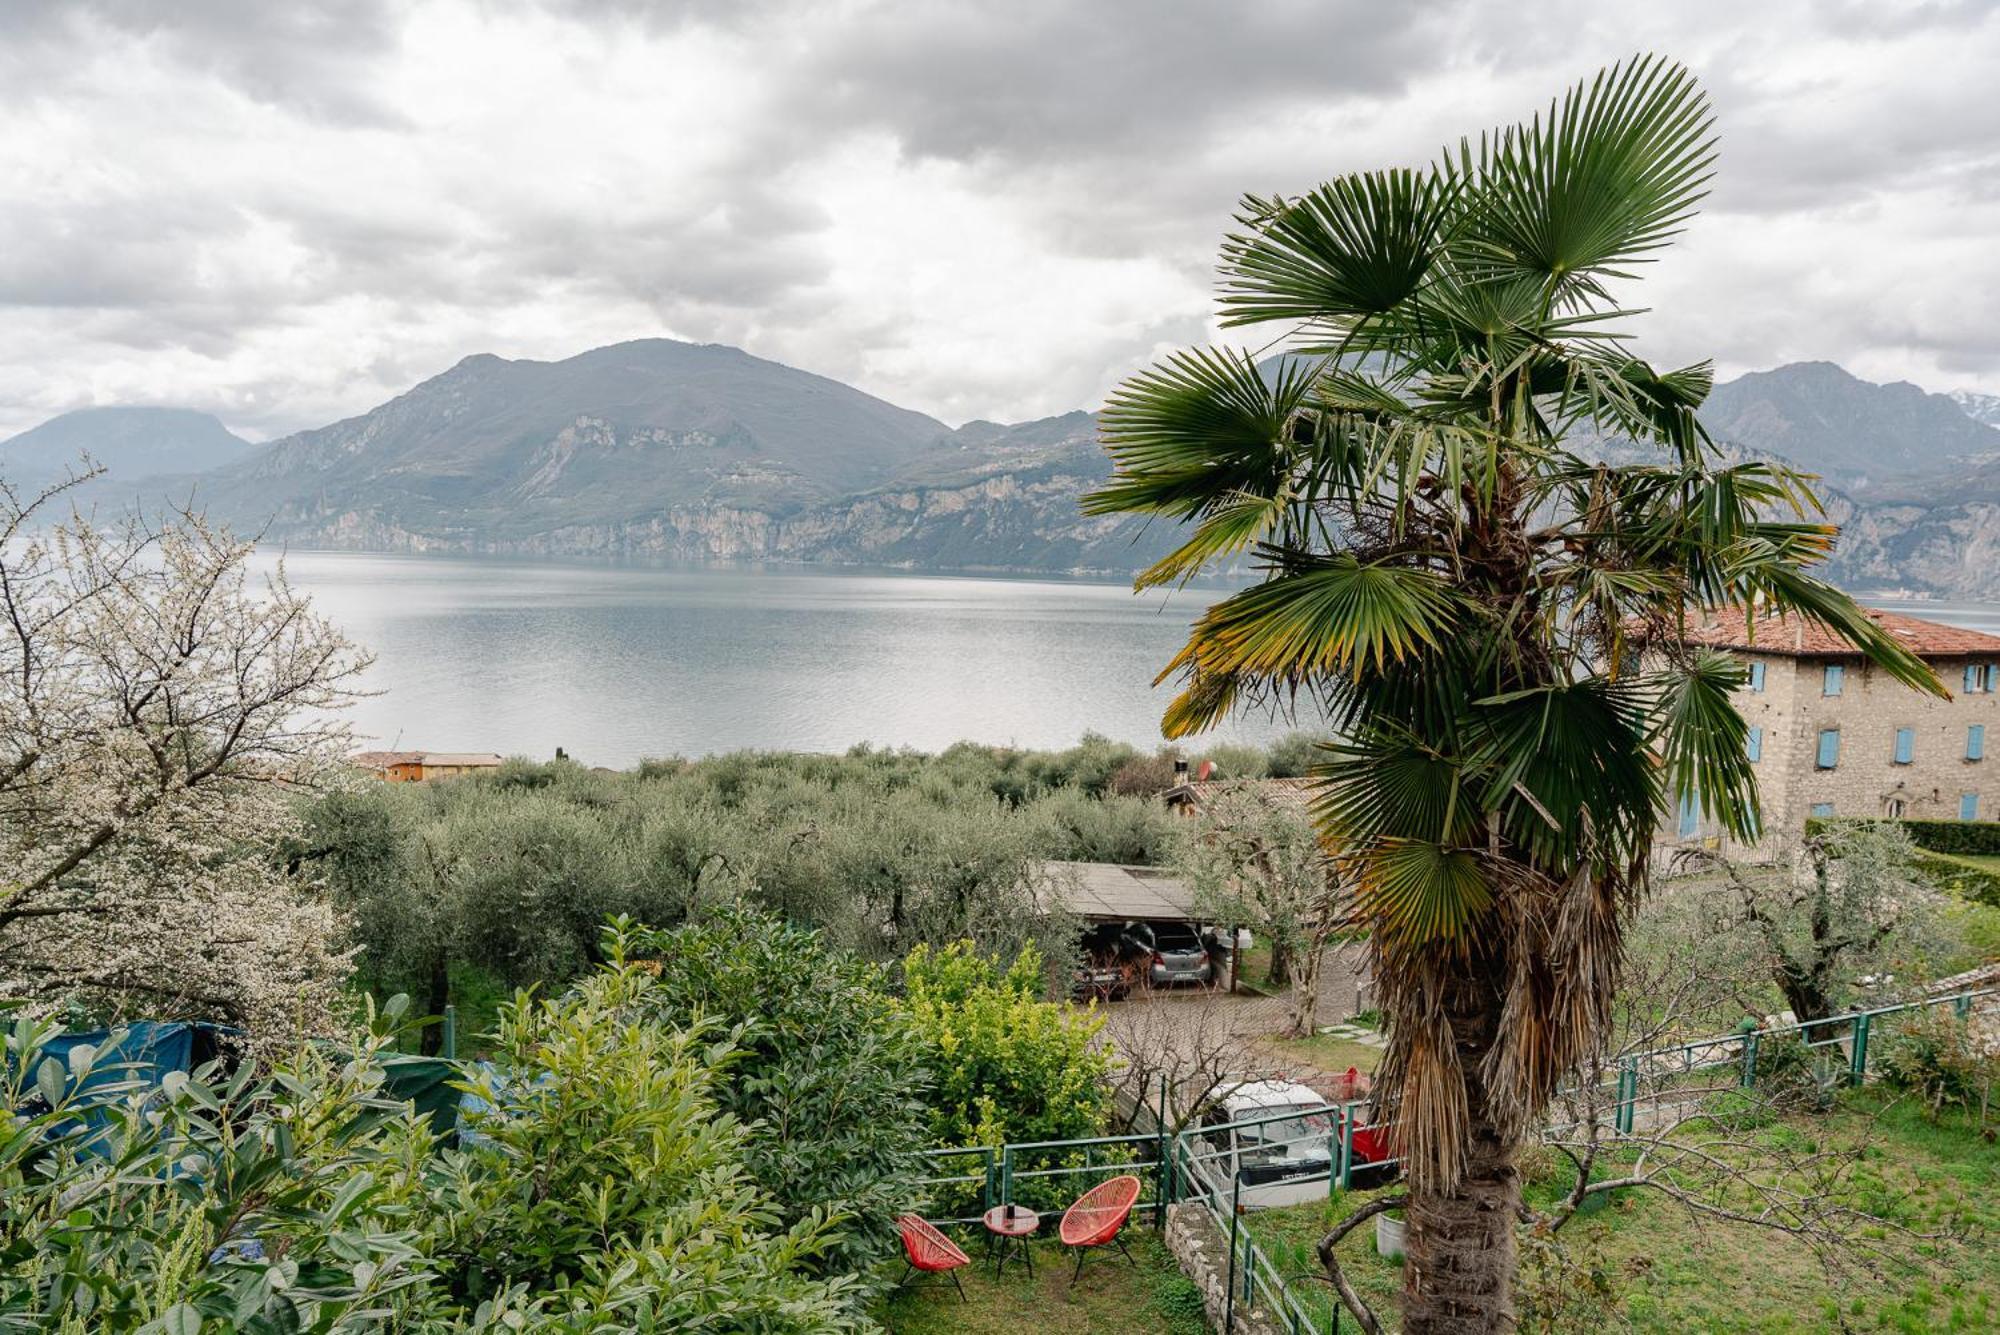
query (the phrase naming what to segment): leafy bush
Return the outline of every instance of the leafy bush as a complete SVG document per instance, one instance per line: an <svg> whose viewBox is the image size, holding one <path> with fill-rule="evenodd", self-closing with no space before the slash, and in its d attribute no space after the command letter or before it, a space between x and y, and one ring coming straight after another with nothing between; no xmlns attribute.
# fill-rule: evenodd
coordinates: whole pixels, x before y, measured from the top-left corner
<svg viewBox="0 0 2000 1335"><path fill-rule="evenodd" d="M2000 1057L1970 1022L1949 1013L1940 1006L1919 1010L1903 1020L1891 1038L1881 1064L1882 1077L1893 1086L1915 1092L1934 1119L1948 1106L1985 1112L2000 1072Z"/></svg>
<svg viewBox="0 0 2000 1335"><path fill-rule="evenodd" d="M1106 1093L1111 1054L1092 1043L1103 1022L1094 1015L1045 1000L1043 963L1033 947L1024 948L1006 969L965 941L936 950L920 946L905 960L903 1006L915 1024L932 1074L932 1143L955 1147L1087 1138L1101 1134L1108 1113Z"/></svg>
<svg viewBox="0 0 2000 1335"><path fill-rule="evenodd" d="M307 1048L275 1079L253 1082L249 1065L228 1078L212 1064L190 1078L171 1076L155 1097L91 1046L73 1047L64 1062L43 1053L58 1027L23 1019L7 1034L0 1098L12 1112L0 1148L0 1329L113 1332L193 1330L205 1318L245 1331L358 1331L379 1329L375 1308L410 1314L434 1310L426 1294L433 1277L421 1232L403 1216L426 1200L420 1169L431 1146L431 1133L407 1106L382 1099L378 1057L388 1042L380 1033L359 1037L348 1052Z"/></svg>
<svg viewBox="0 0 2000 1335"><path fill-rule="evenodd" d="M261 1080L247 1066L226 1080L212 1065L145 1098L80 1048L67 1067L40 1055L51 1031L23 1023L8 1037L5 1095L17 1110L39 1095L47 1109L13 1115L0 1158L0 1328L168 1335L205 1327L258 1332L732 1330L833 1332L866 1328L854 1278L815 1275L844 1221L819 1211L789 1226L744 1165L751 1132L718 1105L718 1091L738 1053L713 1026L674 1030L646 1019L653 980L614 950L613 961L557 1002L523 996L503 1010L499 1038L509 1077L482 1075L474 1086L495 1111L478 1121L479 1145L436 1153L431 1131L409 1108L381 1097L384 1035L360 1035L346 1050L309 1049Z"/></svg>
<svg viewBox="0 0 2000 1335"><path fill-rule="evenodd" d="M913 1204L914 1157L929 1144L929 1113L920 1097L929 1076L907 1014L889 999L879 968L828 947L819 933L734 906L669 931L628 931L624 947L659 964L658 980L647 994L647 1014L673 1028L718 1021L734 1028L741 1057L727 1068L716 1096L724 1109L754 1129L743 1154L751 1174L769 1191L785 1224L803 1223L816 1211L837 1212L849 1221L845 1234L822 1258L827 1269L861 1272L895 1252L894 1216Z"/></svg>

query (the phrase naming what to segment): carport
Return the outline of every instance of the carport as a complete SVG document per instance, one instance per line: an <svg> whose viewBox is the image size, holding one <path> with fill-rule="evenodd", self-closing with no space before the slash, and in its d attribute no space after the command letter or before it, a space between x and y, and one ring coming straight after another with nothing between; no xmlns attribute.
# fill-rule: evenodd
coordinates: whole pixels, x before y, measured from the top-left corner
<svg viewBox="0 0 2000 1335"><path fill-rule="evenodd" d="M1197 931L1206 924L1196 913L1192 892L1181 880L1160 868L1137 865L1052 860L1044 864L1044 881L1064 909L1088 923L1120 923L1138 921L1177 922ZM1229 991L1235 992L1241 923L1229 925Z"/></svg>

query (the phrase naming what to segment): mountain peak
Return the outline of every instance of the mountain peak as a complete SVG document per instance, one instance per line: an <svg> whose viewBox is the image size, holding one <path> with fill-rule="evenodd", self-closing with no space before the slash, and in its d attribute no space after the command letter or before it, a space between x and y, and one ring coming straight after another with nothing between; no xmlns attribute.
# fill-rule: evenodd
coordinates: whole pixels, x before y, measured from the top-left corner
<svg viewBox="0 0 2000 1335"><path fill-rule="evenodd" d="M211 414L187 408L150 405L100 405L67 411L0 443L0 474L12 480L44 482L78 466L86 454L120 483L169 474L200 472L243 456L251 447Z"/></svg>

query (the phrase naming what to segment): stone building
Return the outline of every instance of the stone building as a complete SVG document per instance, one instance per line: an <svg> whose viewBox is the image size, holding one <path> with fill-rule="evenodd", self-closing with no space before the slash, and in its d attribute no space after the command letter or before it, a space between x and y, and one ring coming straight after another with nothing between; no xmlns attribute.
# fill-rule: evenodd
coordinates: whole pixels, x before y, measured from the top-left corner
<svg viewBox="0 0 2000 1335"><path fill-rule="evenodd" d="M2000 762L1986 760L1987 733L2000 731L2000 637L1870 608L1868 616L1930 664L1952 695L1942 700L1917 692L1866 661L1849 642L1796 617L1760 616L1752 628L1741 611L1714 614L1690 638L1737 654L1749 671L1737 702L1750 726L1748 745L1759 783L1765 844L1799 832L1813 816L2000 820ZM1665 834L1670 841L1719 845L1723 838L1711 822L1684 808Z"/></svg>

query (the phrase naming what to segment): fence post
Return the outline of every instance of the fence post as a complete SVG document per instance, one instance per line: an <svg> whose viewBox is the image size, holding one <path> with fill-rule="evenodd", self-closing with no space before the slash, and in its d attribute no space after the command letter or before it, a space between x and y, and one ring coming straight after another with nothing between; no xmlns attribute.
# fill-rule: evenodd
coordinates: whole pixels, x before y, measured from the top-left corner
<svg viewBox="0 0 2000 1335"><path fill-rule="evenodd" d="M982 1212L991 1210L999 1203L995 1198L997 1174L997 1166L993 1146L981 1146L984 1176L982 1196Z"/></svg>
<svg viewBox="0 0 2000 1335"><path fill-rule="evenodd" d="M1851 1083L1858 1086L1864 1082L1867 1068L1867 1049L1872 1013L1864 1011L1856 1015L1853 1026L1850 1078Z"/></svg>
<svg viewBox="0 0 2000 1335"><path fill-rule="evenodd" d="M1013 1171L1012 1156L1013 1145L1009 1144L1002 1147L1000 1176L1001 1180L1001 1199L998 1204L1004 1205L1012 1202Z"/></svg>
<svg viewBox="0 0 2000 1335"><path fill-rule="evenodd" d="M1741 1084L1746 1089L1755 1088L1756 1069L1759 1041L1759 1035L1754 1031L1746 1034L1744 1041L1743 1069Z"/></svg>
<svg viewBox="0 0 2000 1335"><path fill-rule="evenodd" d="M442 1021L441 1051L444 1059L451 1060L456 1059L456 1014L454 1005L448 1004L443 1008Z"/></svg>
<svg viewBox="0 0 2000 1335"><path fill-rule="evenodd" d="M1236 1294L1237 1255L1241 1213L1240 1208L1241 1169L1234 1169L1234 1156L1232 1155L1232 1188L1229 1241L1229 1256L1226 1286L1225 1324L1224 1335L1233 1335Z"/></svg>
<svg viewBox="0 0 2000 1335"><path fill-rule="evenodd" d="M1953 999L1954 1012L1957 1019L1964 1020L1969 1016L1972 1008L1972 995L1968 992Z"/></svg>
<svg viewBox="0 0 2000 1335"><path fill-rule="evenodd" d="M1329 1159L1328 1198L1332 1199L1337 1193L1341 1185L1340 1164L1340 1148L1342 1136L1340 1128L1344 1126L1347 1116L1347 1106L1343 1104L1337 1110L1337 1125L1329 1131L1328 1154Z"/></svg>
<svg viewBox="0 0 2000 1335"><path fill-rule="evenodd" d="M1636 1097L1638 1083L1636 1061L1628 1057L1621 1065L1618 1080L1618 1096L1615 1114L1615 1129L1618 1134L1630 1135L1633 1129Z"/></svg>
<svg viewBox="0 0 2000 1335"><path fill-rule="evenodd" d="M1350 1189L1353 1163L1353 1138L1357 1116L1355 1105L1351 1104L1343 1105L1342 1136L1340 1159L1340 1186L1343 1191Z"/></svg>

